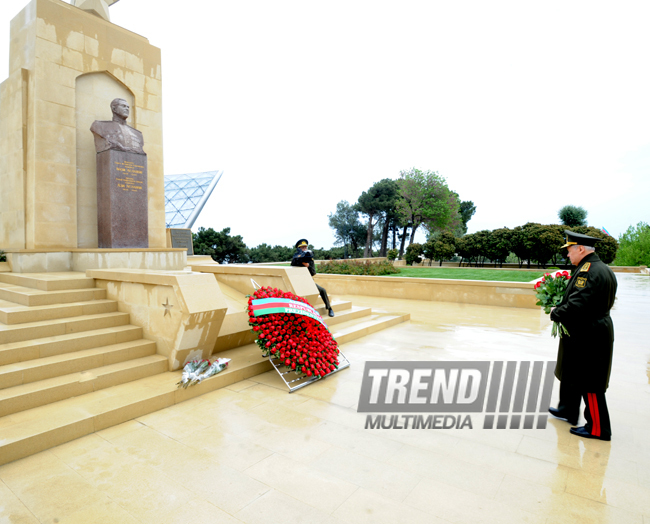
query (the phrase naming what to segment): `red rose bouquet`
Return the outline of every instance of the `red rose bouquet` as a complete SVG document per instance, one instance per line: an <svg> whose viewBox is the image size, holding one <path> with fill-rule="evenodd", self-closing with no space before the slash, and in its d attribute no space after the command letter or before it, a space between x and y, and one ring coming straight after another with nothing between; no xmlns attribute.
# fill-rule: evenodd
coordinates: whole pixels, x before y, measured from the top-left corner
<svg viewBox="0 0 650 524"><path fill-rule="evenodd" d="M536 292L537 301L536 305L542 306L546 314L550 314L552 308L558 306L561 302L567 288L570 276L567 271L558 272L554 276L549 273L545 273L541 280L534 285ZM552 336L556 337L558 333L562 336L565 335L569 336L568 330L561 323L553 321Z"/></svg>
<svg viewBox="0 0 650 524"><path fill-rule="evenodd" d="M256 342L264 356L270 356L279 359L288 369L309 377L322 377L336 370L339 365L338 359L339 351L338 346L321 317L307 300L292 293L269 287L262 287L249 297L248 304L249 324L258 337Z"/></svg>

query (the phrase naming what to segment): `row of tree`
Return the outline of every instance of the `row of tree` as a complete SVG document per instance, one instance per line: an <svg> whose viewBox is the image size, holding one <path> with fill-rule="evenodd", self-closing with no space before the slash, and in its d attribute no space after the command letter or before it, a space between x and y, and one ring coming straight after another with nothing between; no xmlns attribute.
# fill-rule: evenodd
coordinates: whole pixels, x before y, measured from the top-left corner
<svg viewBox="0 0 650 524"><path fill-rule="evenodd" d="M413 242L416 232L421 226L429 235L447 232L455 236L461 236L467 232L467 224L477 209L472 201L461 201L458 194L449 188L444 178L434 171L423 171L415 168L401 172L398 180L386 179L378 181L360 195L357 202L351 205L348 201L338 202L335 213L329 214L329 224L335 234L335 245L342 245L346 254L350 246L350 254L356 255L360 248L364 248L363 257L372 256L373 244L378 243L379 256L386 256L389 240L392 236L392 248L396 249L399 238L399 258L403 255L407 239L410 246ZM365 225L360 219L365 218Z"/></svg>
<svg viewBox="0 0 650 524"><path fill-rule="evenodd" d="M216 261L220 263L256 263L290 261L296 248L279 245L273 246L264 243L252 248L247 247L241 235L230 235L230 228L225 228L221 231L217 231L211 228L206 229L201 227L197 233L193 233L193 246L195 255L210 255ZM316 249L311 246L309 247L314 253L315 258L321 260L343 258L344 252L343 247L327 249Z"/></svg>
<svg viewBox="0 0 650 524"><path fill-rule="evenodd" d="M616 239L593 227L550 224L529 223L510 229L505 227L493 230L484 230L458 237L447 231L434 232L424 244L410 243L404 256L408 265L423 257L441 263L459 256L459 265L466 264L480 266L488 262L501 265L505 262L518 262L520 267L533 264L543 267L550 263L556 266L566 264L566 251L561 248L565 241L565 229L602 239L597 245L597 254L606 263L612 263L616 258L619 245ZM248 248L240 235L231 236L229 227L219 232L211 228L201 228L193 235L195 255L209 255L220 263L255 263L289 261L295 251L293 247L263 244L253 248ZM650 228L646 223L640 223L637 228L630 228L621 238L621 251L616 263L620 265L649 264ZM316 249L310 246L316 259L320 260L345 258L344 247L334 247L330 249ZM399 255L396 248L388 252L390 258Z"/></svg>
<svg viewBox="0 0 650 524"><path fill-rule="evenodd" d="M443 260L448 260L457 255L460 259L459 266L464 262L478 266L489 262L501 265L510 257L515 257L521 268L525 263L529 268L532 263L545 268L548 263L558 266L566 263L566 251L560 247L565 244L565 229L596 237L601 239L596 248L598 256L609 265L616 257L618 241L597 228L586 226L577 226L571 227L556 224L544 225L537 223L528 223L511 229L505 227L491 231L485 230L463 236L458 238L447 232L431 235L426 244L413 244L406 250L406 263L412 263L422 256L432 260L439 260L441 265Z"/></svg>

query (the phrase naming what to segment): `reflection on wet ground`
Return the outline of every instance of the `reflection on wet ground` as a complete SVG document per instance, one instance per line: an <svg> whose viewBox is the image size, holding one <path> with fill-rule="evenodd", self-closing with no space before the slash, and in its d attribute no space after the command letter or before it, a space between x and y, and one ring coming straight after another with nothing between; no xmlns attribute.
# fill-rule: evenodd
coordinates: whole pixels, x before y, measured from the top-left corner
<svg viewBox="0 0 650 524"><path fill-rule="evenodd" d="M557 341L551 337L549 318L540 311L352 296L338 298L379 309L411 312L413 320L343 346L352 367L289 396L271 372L22 460L0 467L0 522L38 522L273 523L514 523L650 523L650 322L650 277L620 273L618 299L613 314L616 332L615 356L608 398L613 430L612 442L584 440L569 434L569 424L552 418L545 429L518 430L448 429L424 430L364 429L365 415L356 412L364 363L371 360L555 360Z"/></svg>

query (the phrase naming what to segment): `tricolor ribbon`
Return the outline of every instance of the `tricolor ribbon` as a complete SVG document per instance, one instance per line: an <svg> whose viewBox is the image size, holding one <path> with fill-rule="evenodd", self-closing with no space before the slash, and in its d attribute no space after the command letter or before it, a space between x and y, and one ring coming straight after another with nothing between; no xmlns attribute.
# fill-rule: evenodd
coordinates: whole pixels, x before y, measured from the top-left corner
<svg viewBox="0 0 650 524"><path fill-rule="evenodd" d="M252 301L251 309L256 317L278 313L283 314L294 314L306 316L318 321L327 328L327 326L318 312L314 308L307 304L295 300L280 298L266 298L264 299L257 299Z"/></svg>

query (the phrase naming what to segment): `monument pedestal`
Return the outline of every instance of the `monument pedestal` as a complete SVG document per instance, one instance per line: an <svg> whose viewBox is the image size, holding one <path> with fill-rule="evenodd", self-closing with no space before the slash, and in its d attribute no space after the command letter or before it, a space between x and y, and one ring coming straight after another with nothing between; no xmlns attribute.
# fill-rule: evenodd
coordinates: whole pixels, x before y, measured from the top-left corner
<svg viewBox="0 0 650 524"><path fill-rule="evenodd" d="M107 150L97 154L97 197L98 219L98 248L145 248L149 247L148 236L148 198L147 175L147 155L115 150Z"/></svg>

